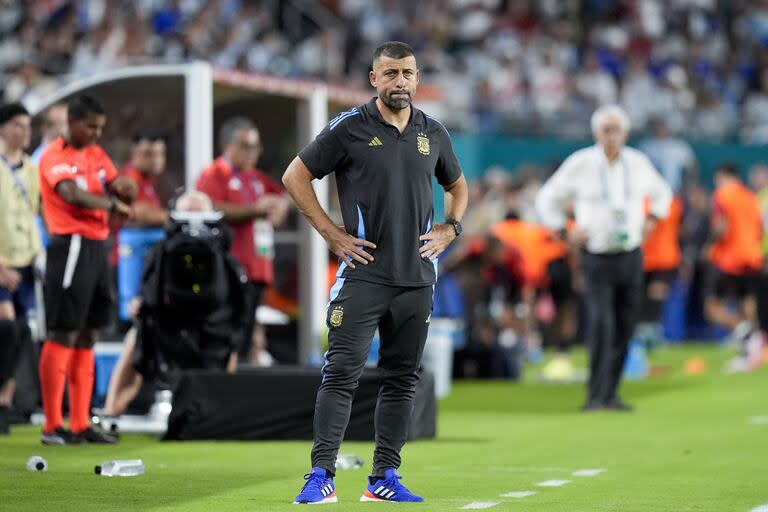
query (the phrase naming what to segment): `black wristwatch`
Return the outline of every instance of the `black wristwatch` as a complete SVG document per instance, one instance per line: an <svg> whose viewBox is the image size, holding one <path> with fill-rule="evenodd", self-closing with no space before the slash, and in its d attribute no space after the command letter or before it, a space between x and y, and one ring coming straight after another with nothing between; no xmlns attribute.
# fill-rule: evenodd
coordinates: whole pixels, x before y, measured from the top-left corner
<svg viewBox="0 0 768 512"><path fill-rule="evenodd" d="M461 223L457 220L453 219L446 219L446 224L449 224L453 226L455 233L456 237L458 238L461 234L463 230Z"/></svg>

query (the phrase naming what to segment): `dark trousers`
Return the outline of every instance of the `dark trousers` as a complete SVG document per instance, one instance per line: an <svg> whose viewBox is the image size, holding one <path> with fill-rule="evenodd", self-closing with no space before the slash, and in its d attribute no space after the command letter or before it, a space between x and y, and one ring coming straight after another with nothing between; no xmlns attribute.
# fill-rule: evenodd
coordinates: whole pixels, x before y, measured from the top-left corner
<svg viewBox="0 0 768 512"><path fill-rule="evenodd" d="M588 402L602 404L617 399L617 389L627 354L629 341L634 329L639 308L643 295L643 280L642 257L640 249L628 252L615 254L595 254L584 252L581 263L585 286L585 297L588 313L588 338L590 369L588 385Z"/></svg>
<svg viewBox="0 0 768 512"><path fill-rule="evenodd" d="M757 315L759 328L763 331L768 331L768 274L762 271L757 279L756 287L757 291L756 295L757 299Z"/></svg>
<svg viewBox="0 0 768 512"><path fill-rule="evenodd" d="M372 340L378 327L380 337L379 362L381 377L375 415L375 448L372 475L383 475L386 469L399 467L401 461L399 453L405 442L413 405L420 361L426 339L432 307L432 287L406 288L339 279L332 290L327 316L329 331L329 348L322 371L322 381L316 399L314 422L314 440L311 457L313 467L320 467L335 474L335 460L349 420L353 394L369 354Z"/></svg>

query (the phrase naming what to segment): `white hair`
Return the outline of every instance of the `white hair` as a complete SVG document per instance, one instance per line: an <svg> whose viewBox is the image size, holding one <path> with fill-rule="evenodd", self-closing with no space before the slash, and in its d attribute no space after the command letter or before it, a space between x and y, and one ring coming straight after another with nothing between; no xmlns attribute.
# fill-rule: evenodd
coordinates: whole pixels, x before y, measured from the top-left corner
<svg viewBox="0 0 768 512"><path fill-rule="evenodd" d="M625 110L619 106L614 104L600 106L592 115L590 121L592 133L596 134L607 118L612 117L618 119L621 128L625 134L630 132L630 120Z"/></svg>
<svg viewBox="0 0 768 512"><path fill-rule="evenodd" d="M202 192L194 190L184 192L176 201L174 210L179 212L190 211L199 211L208 212L213 210L213 205L209 196Z"/></svg>

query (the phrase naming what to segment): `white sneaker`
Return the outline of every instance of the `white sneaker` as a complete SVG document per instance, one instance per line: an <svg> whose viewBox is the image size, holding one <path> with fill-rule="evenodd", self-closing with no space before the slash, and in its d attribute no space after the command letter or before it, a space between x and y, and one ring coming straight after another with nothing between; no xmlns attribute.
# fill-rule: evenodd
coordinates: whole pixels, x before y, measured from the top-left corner
<svg viewBox="0 0 768 512"><path fill-rule="evenodd" d="M744 320L737 325L729 335L729 340L734 343L739 344L744 343L750 336L753 333L754 329L750 322Z"/></svg>
<svg viewBox="0 0 768 512"><path fill-rule="evenodd" d="M257 361L257 366L262 367L269 367L274 366L276 362L273 356L266 350L263 350L258 353L256 363Z"/></svg>

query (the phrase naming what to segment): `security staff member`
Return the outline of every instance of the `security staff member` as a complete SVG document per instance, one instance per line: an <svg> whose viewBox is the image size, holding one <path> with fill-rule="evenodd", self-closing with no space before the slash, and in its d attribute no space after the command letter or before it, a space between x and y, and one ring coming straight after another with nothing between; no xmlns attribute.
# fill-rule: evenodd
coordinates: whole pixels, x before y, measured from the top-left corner
<svg viewBox="0 0 768 512"><path fill-rule="evenodd" d="M16 388L15 372L23 340L28 337L27 316L35 306L33 262L40 249L40 238L35 219L39 209L39 182L37 168L25 151L29 145L31 130L31 116L21 104L14 103L0 106L0 199L0 434L8 433L8 419Z"/></svg>
<svg viewBox="0 0 768 512"><path fill-rule="evenodd" d="M396 472L401 462L399 452L405 442L420 361L430 321L433 288L436 278L436 258L461 232L460 220L467 206L467 187L446 130L439 122L410 105L420 78L413 49L401 42L387 42L375 50L370 80L378 95L369 102L339 115L290 164L282 180L301 211L324 238L341 263L328 305L329 346L316 401L311 471L296 503L314 503L336 501L333 478L336 456L349 419L352 397L377 328L381 336L379 367L382 371L376 414L376 444L372 474L361 501L423 501L402 485ZM336 227L319 205L311 185L312 179L320 179L335 171L344 227ZM433 224L432 176L445 189L446 224Z"/></svg>
<svg viewBox="0 0 768 512"><path fill-rule="evenodd" d="M567 159L539 192L536 205L540 218L550 228L560 230L574 246L584 248L581 264L584 279L589 323L590 375L588 385L588 396L583 410L609 409L628 410L632 408L620 399L617 390L643 289L642 255L639 246L658 220L667 216L673 193L646 156L632 148L624 147L629 130L629 121L625 112L617 106L609 105L597 109L591 119L591 128L597 144L576 152ZM576 226L565 235L566 205L569 201L573 203ZM646 197L650 202L649 215L644 214Z"/></svg>

